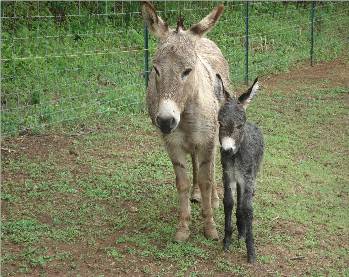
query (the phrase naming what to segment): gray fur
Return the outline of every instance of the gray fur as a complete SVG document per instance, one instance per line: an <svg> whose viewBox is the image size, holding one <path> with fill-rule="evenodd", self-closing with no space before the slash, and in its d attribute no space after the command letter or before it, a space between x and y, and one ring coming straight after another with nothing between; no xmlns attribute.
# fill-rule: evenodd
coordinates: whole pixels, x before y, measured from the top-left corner
<svg viewBox="0 0 349 277"><path fill-rule="evenodd" d="M254 194L257 174L260 168L264 151L264 145L263 136L261 130L255 125L246 121L246 114L245 109L255 94L258 88L257 79L249 90L238 98L239 100L230 97L228 93L224 91L223 81L217 75L217 82L222 84L214 87L217 88L221 87L223 91L215 91L216 96L221 99L223 94L225 100L219 112L218 120L220 125L219 136L221 144L225 137L233 139L235 143L231 149L229 143L224 144L225 148L221 147L221 159L223 170L224 192L225 229L224 248L227 250L230 244L232 231L231 222L231 215L233 207L235 191L237 194L237 223L239 238L245 238L248 260L250 262L255 262L255 257L254 240L252 230L252 220L253 216L252 199Z"/></svg>

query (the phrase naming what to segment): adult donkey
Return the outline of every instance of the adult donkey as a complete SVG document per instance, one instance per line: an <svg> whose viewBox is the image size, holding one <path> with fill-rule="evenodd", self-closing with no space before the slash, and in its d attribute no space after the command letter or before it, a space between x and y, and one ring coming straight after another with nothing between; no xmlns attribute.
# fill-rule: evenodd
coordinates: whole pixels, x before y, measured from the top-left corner
<svg viewBox="0 0 349 277"><path fill-rule="evenodd" d="M183 19L178 20L176 30L172 29L157 15L154 7L148 2L142 2L142 15L149 29L159 40L153 61L153 68L150 74L146 100L150 117L153 123L161 130L167 151L172 162L176 176L176 185L179 195L180 208L179 215L179 223L175 237L175 241L184 241L189 237L190 205L189 198L190 182L186 172L187 165L186 160L186 155L191 154L193 165L193 181L194 185L192 198L202 202L202 213L204 220L204 235L210 239L218 239L218 234L215 226L211 204L211 193L213 206L218 206L218 197L214 183L214 171L216 143L218 135L218 125L217 118L219 105L214 94L214 84L217 72L222 78L224 83L229 84L229 67L221 52L214 42L203 37L217 22L223 11L223 5L219 5L207 16L188 30L184 30ZM197 192L199 186L201 194Z"/></svg>

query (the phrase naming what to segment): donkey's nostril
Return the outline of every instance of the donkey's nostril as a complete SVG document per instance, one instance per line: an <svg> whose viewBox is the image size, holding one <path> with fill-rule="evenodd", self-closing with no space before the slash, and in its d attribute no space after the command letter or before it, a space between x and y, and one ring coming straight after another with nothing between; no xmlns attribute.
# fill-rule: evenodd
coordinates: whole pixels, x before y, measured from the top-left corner
<svg viewBox="0 0 349 277"><path fill-rule="evenodd" d="M156 122L161 131L166 134L169 134L177 125L176 119L174 117L164 118L158 116L156 119Z"/></svg>
<svg viewBox="0 0 349 277"><path fill-rule="evenodd" d="M157 116L156 119L156 123L159 128L160 126L161 121L159 116Z"/></svg>
<svg viewBox="0 0 349 277"><path fill-rule="evenodd" d="M170 128L172 129L176 126L176 122L175 118L172 118L170 121Z"/></svg>

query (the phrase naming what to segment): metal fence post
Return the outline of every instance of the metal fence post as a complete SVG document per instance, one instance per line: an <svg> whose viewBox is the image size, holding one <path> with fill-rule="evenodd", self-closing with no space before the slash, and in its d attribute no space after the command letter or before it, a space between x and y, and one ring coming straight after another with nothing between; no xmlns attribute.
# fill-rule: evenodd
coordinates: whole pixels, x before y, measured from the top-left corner
<svg viewBox="0 0 349 277"><path fill-rule="evenodd" d="M148 86L149 72L149 48L148 41L149 37L147 25L145 23L144 26L144 72L145 84L146 88Z"/></svg>
<svg viewBox="0 0 349 277"><path fill-rule="evenodd" d="M316 2L314 1L312 1L311 10L311 43L310 54L311 66L313 66L314 52L314 26L315 10L315 6Z"/></svg>
<svg viewBox="0 0 349 277"><path fill-rule="evenodd" d="M248 64L249 46L249 3L247 0L245 3L245 83L248 84L248 80L249 78L248 73L249 75L248 68Z"/></svg>

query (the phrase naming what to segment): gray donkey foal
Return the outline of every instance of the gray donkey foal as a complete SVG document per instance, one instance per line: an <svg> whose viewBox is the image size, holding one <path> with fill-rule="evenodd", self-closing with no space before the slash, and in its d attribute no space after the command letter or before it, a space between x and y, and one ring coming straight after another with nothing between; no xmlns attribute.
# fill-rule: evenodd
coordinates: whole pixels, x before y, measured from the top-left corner
<svg viewBox="0 0 349 277"><path fill-rule="evenodd" d="M252 227L253 212L252 201L254 193L257 173L259 170L263 155L264 147L263 136L259 128L255 125L246 121L246 115L245 111L248 104L256 94L259 88L257 78L251 87L243 94L238 99L232 98L224 88L223 81L217 73L217 83L215 86L215 92L217 97L223 104L219 111L218 119L220 124L219 135L221 146L221 161L223 169L224 192L225 236L223 241L225 250L229 249L232 233L231 218L233 206L233 198L237 191L237 209L236 213L237 221L237 226L239 239L245 238L248 262L252 263L256 260Z"/></svg>

